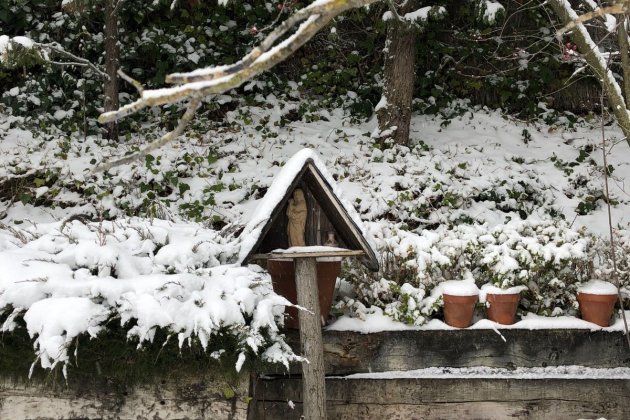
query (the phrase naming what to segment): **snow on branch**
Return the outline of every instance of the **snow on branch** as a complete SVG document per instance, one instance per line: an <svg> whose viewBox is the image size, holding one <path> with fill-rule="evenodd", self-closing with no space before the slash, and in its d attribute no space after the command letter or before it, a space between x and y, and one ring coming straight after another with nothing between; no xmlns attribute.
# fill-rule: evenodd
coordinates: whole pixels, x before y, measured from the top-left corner
<svg viewBox="0 0 630 420"><path fill-rule="evenodd" d="M627 1L615 4L605 7L598 7L591 2L588 2L589 6L593 7L593 10L580 16L577 16L563 27L556 33L559 37L576 27L597 17L602 17L608 21L608 15L623 14L627 13L630 8ZM569 2L566 0L562 0L563 5L561 6L569 9L575 13ZM610 28L609 25L606 26L610 29ZM556 3L553 0L552 3Z"/></svg>
<svg viewBox="0 0 630 420"><path fill-rule="evenodd" d="M413 24L420 26L425 23L431 18L435 20L439 20L445 17L447 12L445 8L441 6L426 6L400 16L392 2L389 2L390 6L390 10L384 13L382 19L384 22L392 19L409 24Z"/></svg>
<svg viewBox="0 0 630 420"><path fill-rule="evenodd" d="M11 38L6 35L0 35L0 63L6 64L10 64L16 52L23 50L27 51L31 53L40 60L54 65L88 67L94 71L97 75L105 79L108 78L107 74L100 69L95 65L86 59L79 57L65 50L57 44L51 43L42 43L36 42L29 38L24 36L16 36ZM54 61L51 57L56 55L68 61Z"/></svg>
<svg viewBox="0 0 630 420"><path fill-rule="evenodd" d="M178 103L184 101L200 101L203 97L219 94L239 86L248 80L270 69L290 56L309 40L336 16L348 10L374 3L379 0L317 0L308 6L297 11L275 29L256 47L238 62L232 65L219 66L200 69L187 73L174 73L166 77L166 82L178 85L174 87L150 90L143 90L139 99L116 110L100 114L98 121L102 124L112 122L135 113L147 107ZM111 168L147 154L149 147L152 151L158 146L150 145L145 149L121 161L116 161L102 166L100 170ZM161 146L176 137L184 130L180 123L176 129L179 133L170 132L156 142ZM302 22L295 32L279 43L276 42L300 22Z"/></svg>

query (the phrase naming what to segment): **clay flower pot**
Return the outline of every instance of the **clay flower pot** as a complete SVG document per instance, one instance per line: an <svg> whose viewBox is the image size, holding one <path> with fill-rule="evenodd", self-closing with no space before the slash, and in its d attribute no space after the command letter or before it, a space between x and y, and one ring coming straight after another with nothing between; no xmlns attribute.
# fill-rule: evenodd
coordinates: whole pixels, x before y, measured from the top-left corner
<svg viewBox="0 0 630 420"><path fill-rule="evenodd" d="M337 278L341 270L341 261L320 261L318 260L316 264L317 268L317 276L320 312L322 323L324 326L329 316ZM267 268L272 278L273 289L278 294L286 298L292 303L297 304L297 293L295 283L295 270L293 260L273 259L267 260ZM294 307L285 307L285 327L292 329L299 329L299 325L298 310Z"/></svg>
<svg viewBox="0 0 630 420"><path fill-rule="evenodd" d="M488 293L486 296L486 312L487 318L500 324L509 325L513 324L515 321L515 317L518 305L520 301L520 293L504 294L496 294Z"/></svg>
<svg viewBox="0 0 630 420"><path fill-rule="evenodd" d="M603 327L608 327L618 295L617 287L611 283L599 280L590 280L578 289L577 299L579 304L580 311L584 320L591 322Z"/></svg>
<svg viewBox="0 0 630 420"><path fill-rule="evenodd" d="M582 319L596 324L603 327L608 327L612 316L615 303L617 300L617 295L604 295L579 292L577 296Z"/></svg>
<svg viewBox="0 0 630 420"><path fill-rule="evenodd" d="M443 294L444 310L444 315L446 323L452 327L461 328L466 328L470 326L476 304L478 300L478 295L463 296Z"/></svg>

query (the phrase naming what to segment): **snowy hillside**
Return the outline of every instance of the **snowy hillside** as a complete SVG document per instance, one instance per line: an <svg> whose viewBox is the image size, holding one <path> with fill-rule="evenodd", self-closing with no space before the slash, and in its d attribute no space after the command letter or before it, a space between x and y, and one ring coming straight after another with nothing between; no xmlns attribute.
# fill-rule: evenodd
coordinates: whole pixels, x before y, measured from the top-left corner
<svg viewBox="0 0 630 420"><path fill-rule="evenodd" d="M498 112L479 109L449 120L417 115L412 122L413 149L402 147L379 150L369 135L376 129L376 122L355 123L340 110L311 112L302 120L294 121L295 103L280 103L271 98L260 98L260 105L229 112L226 124L208 132L191 131L189 135L140 162L95 175L89 172L96 164L125 155L146 140L136 136L118 146L100 140L52 134L38 138L19 128L19 119L8 116L0 127L0 178L5 180L1 197L8 205L0 220L0 310L3 332L15 329L17 318L23 318L43 367L68 361L68 347L77 334L97 335L108 319L118 319L139 343L152 338L156 328L165 329L178 337L180 346L193 341L205 347L219 331L232 333L242 345L241 365L246 355L257 355L269 361L286 362L294 357L276 331L284 300L272 293L268 275L256 267L233 267L242 239L238 236L284 163L302 148L314 149L367 225L380 254L385 269L375 275L353 266L346 269L337 302L338 313L365 320L380 314L417 326L440 317L440 299L432 291L445 279L472 278L480 286L488 281L506 287L522 284L527 287L521 306L522 314L563 316L576 314L575 290L592 276L610 280L610 265L600 236L608 232L601 166L601 128L583 123L571 127L528 124L504 117ZM606 126L614 223L619 225L621 244L630 249L630 200L624 184L630 176L626 142L617 144L621 132ZM630 264L626 253L619 253L623 287L630 285L627 275Z"/></svg>

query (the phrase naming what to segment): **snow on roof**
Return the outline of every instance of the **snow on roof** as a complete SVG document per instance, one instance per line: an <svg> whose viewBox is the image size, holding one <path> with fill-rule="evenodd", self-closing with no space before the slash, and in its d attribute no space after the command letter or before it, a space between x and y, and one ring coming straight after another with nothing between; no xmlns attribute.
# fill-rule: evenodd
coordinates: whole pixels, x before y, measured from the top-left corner
<svg viewBox="0 0 630 420"><path fill-rule="evenodd" d="M254 213L254 216L245 227L240 237L241 248L239 254L238 262L243 263L250 254L259 240L274 211L286 196L295 179L300 173L304 166L311 162L324 178L339 201L342 207L361 234L365 238L370 251L376 256L374 243L366 228L355 209L350 203L343 199L341 191L315 151L311 149L306 148L301 150L291 157L274 179L270 187Z"/></svg>

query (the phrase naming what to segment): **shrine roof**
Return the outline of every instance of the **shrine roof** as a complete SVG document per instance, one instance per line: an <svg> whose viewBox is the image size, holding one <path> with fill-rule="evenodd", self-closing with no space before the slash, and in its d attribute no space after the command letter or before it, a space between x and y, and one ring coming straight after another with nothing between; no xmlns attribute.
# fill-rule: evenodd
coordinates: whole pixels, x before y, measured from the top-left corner
<svg viewBox="0 0 630 420"><path fill-rule="evenodd" d="M247 262L250 257L257 252L259 247L274 221L280 214L297 184L303 180L316 191L316 199L329 216L333 224L346 243L353 249L363 251L365 256L361 261L372 270L378 270L378 263L374 246L365 226L353 206L342 198L342 193L325 166L314 151L310 149L303 149L294 155L283 167L276 177L255 211L254 216L245 227L240 236L240 244L239 263L243 264Z"/></svg>

